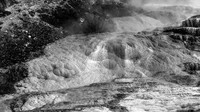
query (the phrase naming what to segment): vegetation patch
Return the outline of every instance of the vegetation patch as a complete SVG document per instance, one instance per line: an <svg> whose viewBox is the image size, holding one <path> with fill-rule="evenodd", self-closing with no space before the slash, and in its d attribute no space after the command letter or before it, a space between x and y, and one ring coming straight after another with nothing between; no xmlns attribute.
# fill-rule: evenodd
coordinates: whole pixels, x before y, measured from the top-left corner
<svg viewBox="0 0 200 112"><path fill-rule="evenodd" d="M77 20L87 12L88 12L90 8L89 1L81 0L71 0L65 1L63 0L56 4L52 5L46 5L48 4L39 5L41 6L37 9L35 11L41 19L42 20L48 23L57 27L61 26L66 21L71 19L73 20Z"/></svg>
<svg viewBox="0 0 200 112"><path fill-rule="evenodd" d="M24 17L24 19L21 26L13 23L12 25L11 23L11 28L6 32L8 33L2 32L0 32L1 33L0 42L0 53L3 55L0 55L0 67L4 67L14 65L14 64L24 62L30 59L35 58L35 56L40 56L45 46L49 43L53 42L58 39L61 38L61 34L53 28L50 26L46 24L41 21L37 21L26 19Z"/></svg>
<svg viewBox="0 0 200 112"><path fill-rule="evenodd" d="M28 68L26 64L22 63L21 64L17 64L9 67L3 72L1 68L0 75L0 81L1 79L0 88L1 88L0 91L0 95L6 94L10 94L15 92L15 87L14 89L15 83L16 83L22 80L27 77L28 77Z"/></svg>

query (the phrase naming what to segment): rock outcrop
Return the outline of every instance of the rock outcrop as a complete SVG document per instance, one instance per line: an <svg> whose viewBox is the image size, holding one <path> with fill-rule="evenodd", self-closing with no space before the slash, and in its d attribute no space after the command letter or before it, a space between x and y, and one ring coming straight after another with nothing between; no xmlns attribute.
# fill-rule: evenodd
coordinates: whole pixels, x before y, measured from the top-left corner
<svg viewBox="0 0 200 112"><path fill-rule="evenodd" d="M200 22L199 18L200 20L199 16L194 16L182 22L182 27L200 27Z"/></svg>
<svg viewBox="0 0 200 112"><path fill-rule="evenodd" d="M200 33L199 20L199 16L194 16L190 18L184 21L183 21L181 25L177 27L170 27L164 28L164 32L169 32L167 33L171 32L171 37L173 40L182 41L187 48L194 51L199 51L199 39Z"/></svg>

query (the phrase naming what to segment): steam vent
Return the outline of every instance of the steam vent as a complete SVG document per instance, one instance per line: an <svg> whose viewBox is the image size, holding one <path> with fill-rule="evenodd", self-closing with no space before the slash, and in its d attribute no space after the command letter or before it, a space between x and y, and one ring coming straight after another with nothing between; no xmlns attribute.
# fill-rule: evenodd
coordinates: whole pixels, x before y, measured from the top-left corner
<svg viewBox="0 0 200 112"><path fill-rule="evenodd" d="M199 0L0 0L0 112L200 112L200 4Z"/></svg>

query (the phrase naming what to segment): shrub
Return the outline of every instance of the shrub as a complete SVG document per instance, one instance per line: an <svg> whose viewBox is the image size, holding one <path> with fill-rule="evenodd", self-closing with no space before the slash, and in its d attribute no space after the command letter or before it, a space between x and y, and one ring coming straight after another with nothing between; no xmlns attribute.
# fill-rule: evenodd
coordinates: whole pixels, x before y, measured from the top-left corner
<svg viewBox="0 0 200 112"><path fill-rule="evenodd" d="M52 6L45 4L40 6L42 7L38 9L35 11L39 13L39 17L44 21L48 23L57 27L61 26L65 21L70 19L74 20L78 20L79 18L80 17L86 13L90 8L89 3L89 1L83 0L70 0L66 1L64 0L58 4Z"/></svg>
<svg viewBox="0 0 200 112"><path fill-rule="evenodd" d="M11 83L15 83L27 77L28 75L28 68L26 64L25 63L21 63L19 64L14 65L10 67L9 66L7 73L6 72L7 77L7 81Z"/></svg>
<svg viewBox="0 0 200 112"><path fill-rule="evenodd" d="M7 68L6 72L2 72L1 70L0 75L0 80L4 80L4 83L0 83L0 95L5 94L13 93L15 92L15 88L14 87L15 83L16 83L22 80L28 76L28 68L26 64L22 63L21 64L17 64L9 67Z"/></svg>
<svg viewBox="0 0 200 112"><path fill-rule="evenodd" d="M30 55L35 52L39 52L42 53L44 47L49 43L53 42L58 39L61 38L61 35L53 28L47 25L40 21L27 20L22 22L22 26L17 25L15 24L11 24L12 27L8 30L8 33L5 33L1 32L2 34L0 37L0 53L3 55L0 55L0 67L4 67L12 65L18 63L24 62L30 59L30 57L34 57L33 58L35 57Z"/></svg>

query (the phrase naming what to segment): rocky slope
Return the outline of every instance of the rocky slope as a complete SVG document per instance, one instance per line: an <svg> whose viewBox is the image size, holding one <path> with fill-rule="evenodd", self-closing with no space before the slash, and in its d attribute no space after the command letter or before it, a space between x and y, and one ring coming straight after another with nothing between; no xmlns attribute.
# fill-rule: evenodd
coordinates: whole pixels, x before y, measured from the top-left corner
<svg viewBox="0 0 200 112"><path fill-rule="evenodd" d="M178 44L172 41L170 36L161 33L157 30L157 36L150 33L146 36L145 34L119 33L111 33L101 34L93 36L84 36L82 35L70 36L64 39L58 41L53 44L46 47L44 56L27 62L28 66L29 74L27 78L19 82L16 86L20 93L22 92L43 91L49 91L61 89L66 88L70 88L82 86L94 83L109 82L116 78L127 77L148 77L161 78L161 79L180 84L191 85L196 85L198 82L198 75L191 75L181 70L185 69L178 66L186 62L198 62L199 60L194 58L193 55L198 55L189 50L181 43Z"/></svg>
<svg viewBox="0 0 200 112"><path fill-rule="evenodd" d="M198 70L188 69L188 72L185 65L183 64L187 62L194 63L198 62L198 53L188 50L183 43L179 43L172 41L169 35L156 30L153 34L150 32L143 32L139 34L127 33L109 33L87 36L80 35L70 36L46 47L44 56L27 62L29 69L29 75L24 79L17 83L15 87L18 93L27 93L23 95L16 95L2 98L2 102L4 103L3 109L9 108L13 111L27 111L40 112L47 111L81 111L86 112L91 111L109 111L113 112L122 111L129 112L164 111L162 112L174 111L181 112L185 110L198 111L199 107L199 87L193 87L198 85L199 79ZM76 89L69 89L71 88L78 88Z"/></svg>
<svg viewBox="0 0 200 112"><path fill-rule="evenodd" d="M57 1L52 0L46 1L41 0L31 1L19 0L17 4L13 5L6 10L11 12L0 19L2 21L1 30L1 54L0 85L0 110L3 112L196 112L200 111L200 87L200 77L199 73L200 69L199 36L199 16L194 16L184 21L180 21L180 18L169 23L181 23L181 25L167 27L165 22L170 20L161 20L165 17L161 15L159 11L151 11L134 7L130 8L118 1L113 2L107 1L103 1L96 5L96 1L87 2L80 0L78 2L61 0ZM82 28L86 28L85 21L88 22L87 17L95 17L89 20L97 19L106 21L102 25L106 25L106 29L111 29L104 33L100 32L92 34L80 34L68 35L75 33L84 33ZM77 29L77 32L69 32L71 27L70 22L77 24L71 30ZM129 12L121 14L125 9L130 11L130 9L136 9L129 13ZM109 10L117 10L115 13ZM114 6L110 9L107 7ZM169 12L165 10L165 14Z"/></svg>

